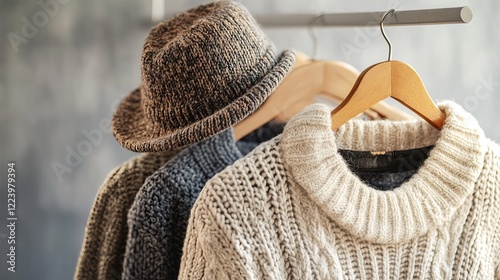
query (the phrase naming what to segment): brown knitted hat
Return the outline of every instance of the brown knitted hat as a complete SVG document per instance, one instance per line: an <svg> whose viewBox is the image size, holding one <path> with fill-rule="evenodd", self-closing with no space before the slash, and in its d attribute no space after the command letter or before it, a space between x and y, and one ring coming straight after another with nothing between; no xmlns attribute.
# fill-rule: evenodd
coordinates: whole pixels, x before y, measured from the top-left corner
<svg viewBox="0 0 500 280"><path fill-rule="evenodd" d="M247 10L240 4L230 1L221 1L203 5L180 14L159 24L152 29L146 40L142 54L141 85L121 102L113 118L113 134L121 145L130 150L138 152L154 152L170 150L197 142L219 133L241 121L256 110L274 90L288 73L295 61L295 54L291 51L285 51L277 58L274 45L268 40Z"/></svg>

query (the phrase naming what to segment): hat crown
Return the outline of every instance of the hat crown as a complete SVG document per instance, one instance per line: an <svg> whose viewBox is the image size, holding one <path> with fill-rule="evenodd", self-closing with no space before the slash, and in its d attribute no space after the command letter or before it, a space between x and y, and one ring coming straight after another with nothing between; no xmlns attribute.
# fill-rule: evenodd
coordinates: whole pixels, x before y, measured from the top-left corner
<svg viewBox="0 0 500 280"><path fill-rule="evenodd" d="M222 1L203 5L158 24L150 33L145 43L142 57L141 80L142 106L147 118L168 130L186 126L209 116L229 105L255 85L273 68L277 60L274 46L265 36L247 10L239 3L228 1Z"/></svg>

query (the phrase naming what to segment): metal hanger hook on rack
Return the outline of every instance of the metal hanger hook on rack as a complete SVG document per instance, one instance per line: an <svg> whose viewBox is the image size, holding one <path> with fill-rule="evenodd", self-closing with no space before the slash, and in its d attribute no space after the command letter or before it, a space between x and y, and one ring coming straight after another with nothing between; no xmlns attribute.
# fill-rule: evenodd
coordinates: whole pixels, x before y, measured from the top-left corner
<svg viewBox="0 0 500 280"><path fill-rule="evenodd" d="M311 59L314 60L316 60L316 56L318 47L318 42L316 34L314 27L316 23L318 20L323 18L324 13L320 13L314 17L309 24L309 28L308 28L312 42L313 42L313 50Z"/></svg>
<svg viewBox="0 0 500 280"><path fill-rule="evenodd" d="M387 43L389 48L388 61L391 61L392 59L392 45L386 34L384 29L383 26L384 21L388 14L396 12L395 11L395 9L389 9L382 17L380 23L380 29L383 36Z"/></svg>

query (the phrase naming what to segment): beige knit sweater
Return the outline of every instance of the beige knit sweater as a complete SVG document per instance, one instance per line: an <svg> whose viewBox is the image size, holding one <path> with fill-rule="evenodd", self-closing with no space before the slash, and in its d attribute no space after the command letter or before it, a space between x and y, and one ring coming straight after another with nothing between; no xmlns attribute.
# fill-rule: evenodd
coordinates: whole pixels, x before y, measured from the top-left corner
<svg viewBox="0 0 500 280"><path fill-rule="evenodd" d="M475 119L455 103L446 102L439 105L447 117L441 133L421 120L399 122L383 121L351 121L333 133L330 129L330 112L324 105L312 105L296 116L288 123L283 134L259 147L246 157L227 168L209 181L200 195L191 213L181 266L180 279L500 279L500 147L486 138ZM393 191L380 191L370 187L351 172L338 149L385 151L412 149L431 145L435 145L429 156L411 178Z"/></svg>
<svg viewBox="0 0 500 280"><path fill-rule="evenodd" d="M171 158L176 155L179 151L171 151L167 152L143 154L124 163L111 172L99 190L89 216L84 239L74 278L78 280L106 280L121 279L122 268L128 231L127 220L127 215L134 201L136 195L148 176L150 176Z"/></svg>

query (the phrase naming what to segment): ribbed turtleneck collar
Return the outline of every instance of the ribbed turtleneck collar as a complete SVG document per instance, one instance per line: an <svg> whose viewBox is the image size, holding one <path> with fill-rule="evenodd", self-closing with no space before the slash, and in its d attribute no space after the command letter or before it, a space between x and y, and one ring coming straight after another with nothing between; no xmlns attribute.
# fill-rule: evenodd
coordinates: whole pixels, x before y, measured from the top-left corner
<svg viewBox="0 0 500 280"><path fill-rule="evenodd" d="M422 235L446 222L472 192L476 181L481 171L486 148L485 137L476 120L460 106L452 102L444 102L438 106L447 115L442 130L438 131L421 119L408 121L372 121L352 120L335 131L331 130L330 110L324 105L316 104L307 108L288 122L280 141L285 164L296 182L305 189L311 199L335 222L355 236L367 241L384 244L405 242ZM393 191L379 191L367 185L351 172L343 157L338 153L338 149L369 151L388 151L414 149L434 144L434 148L419 170L407 181Z"/></svg>

